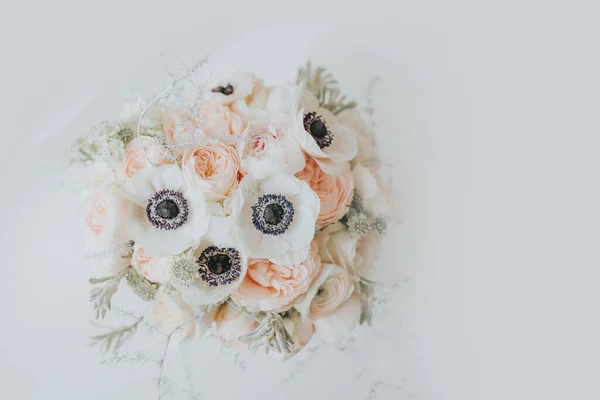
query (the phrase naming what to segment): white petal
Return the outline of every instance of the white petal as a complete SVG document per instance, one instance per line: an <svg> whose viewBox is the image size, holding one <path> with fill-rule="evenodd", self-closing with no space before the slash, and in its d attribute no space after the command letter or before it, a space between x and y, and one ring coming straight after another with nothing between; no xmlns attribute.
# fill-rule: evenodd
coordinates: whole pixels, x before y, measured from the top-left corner
<svg viewBox="0 0 600 400"><path fill-rule="evenodd" d="M134 203L140 206L145 207L148 201L155 191L149 181L149 178L152 173L152 168L145 168L138 171L129 179L125 182L121 188L120 193Z"/></svg>
<svg viewBox="0 0 600 400"><path fill-rule="evenodd" d="M273 176L264 180L260 185L261 192L264 194L270 193L271 194L294 195L299 194L302 188L301 186L304 182L293 176L289 175L280 174L280 175Z"/></svg>
<svg viewBox="0 0 600 400"><path fill-rule="evenodd" d="M180 190L183 185L183 178L181 170L175 165L169 164L168 165L164 165L153 170L149 177L151 184L156 192L166 189L175 190Z"/></svg>

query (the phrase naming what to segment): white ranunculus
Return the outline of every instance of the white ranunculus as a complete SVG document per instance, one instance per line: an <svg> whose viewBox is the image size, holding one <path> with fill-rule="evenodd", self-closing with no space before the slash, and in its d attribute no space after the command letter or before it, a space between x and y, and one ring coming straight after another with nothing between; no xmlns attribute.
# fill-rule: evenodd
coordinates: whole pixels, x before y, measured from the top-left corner
<svg viewBox="0 0 600 400"><path fill-rule="evenodd" d="M338 120L345 125L357 132L357 136L358 150L356 158L352 161L357 162L363 162L370 161L374 158L375 152L375 145L372 131L368 124L357 107L356 107L342 111L338 116Z"/></svg>
<svg viewBox="0 0 600 400"><path fill-rule="evenodd" d="M340 266L344 268L348 271L355 272L357 238L349 232L347 228L342 223L338 222L329 226L318 234L316 238L319 248L319 255L323 263L332 263Z"/></svg>
<svg viewBox="0 0 600 400"><path fill-rule="evenodd" d="M355 293L332 314L318 319L314 323L315 329L325 342L333 344L337 344L348 337L359 323L362 309L361 300L359 295Z"/></svg>
<svg viewBox="0 0 600 400"><path fill-rule="evenodd" d="M347 163L357 155L357 143L356 132L352 129L338 121L337 117L327 109L319 107L318 101L312 93L305 91L302 100L302 107L298 114L297 119L300 129L295 130L296 138L304 151L314 158L324 172L331 175L341 175L347 167Z"/></svg>
<svg viewBox="0 0 600 400"><path fill-rule="evenodd" d="M175 286L180 290L183 300L195 310L203 306L217 303L227 298L240 284L243 280L247 271L248 259L245 253L238 244L232 232L233 222L231 217L211 217L208 233L202 239L199 245L194 252L194 259L197 264L197 270L193 282L188 285L175 282Z"/></svg>
<svg viewBox="0 0 600 400"><path fill-rule="evenodd" d="M250 258L266 258L275 263L286 265L298 264L308 257L311 242L314 236L315 224L319 213L320 205L319 199L315 192L304 182L291 175L277 174L263 179L256 179L249 175L242 179L237 189L231 197L230 206L235 217L237 234L244 249Z"/></svg>
<svg viewBox="0 0 600 400"><path fill-rule="evenodd" d="M303 169L305 165L304 153L296 140L292 131L293 127L288 128L272 124L269 120L249 122L237 145L238 154L240 161L240 172L251 175L257 179L265 177L276 171L291 175L295 174Z"/></svg>
<svg viewBox="0 0 600 400"><path fill-rule="evenodd" d="M381 170L375 170L359 164L358 164L353 167L354 182L355 188L361 200L362 207L373 216L389 216L391 212L390 206L386 196L379 182L383 180Z"/></svg>
<svg viewBox="0 0 600 400"><path fill-rule="evenodd" d="M178 254L197 244L207 228L208 224L204 199L201 193L190 191L185 186L181 171L176 165L165 165L157 168L146 168L139 171L121 187L121 194L130 200L126 218L127 228L129 234L134 241L144 247L147 253L155 257L164 257Z"/></svg>

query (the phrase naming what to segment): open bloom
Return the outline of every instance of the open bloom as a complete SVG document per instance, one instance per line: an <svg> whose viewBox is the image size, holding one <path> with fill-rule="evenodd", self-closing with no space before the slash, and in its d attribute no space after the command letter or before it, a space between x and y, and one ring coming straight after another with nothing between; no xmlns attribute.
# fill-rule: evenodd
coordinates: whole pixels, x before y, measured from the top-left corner
<svg viewBox="0 0 600 400"><path fill-rule="evenodd" d="M163 257L178 254L197 243L207 228L207 222L204 198L202 194L188 190L185 185L180 169L174 165L165 165L157 168L146 168L139 171L122 186L121 193L130 200L126 218L128 232L133 240L143 246L146 252L156 257Z"/></svg>
<svg viewBox="0 0 600 400"><path fill-rule="evenodd" d="M126 200L120 195L116 186L105 186L94 190L87 200L85 206L85 224L87 228L87 243L91 251L104 251L112 248L126 241L126 232L124 224L122 223L126 208Z"/></svg>
<svg viewBox="0 0 600 400"><path fill-rule="evenodd" d="M248 260L243 250L238 245L231 232L232 225L230 218L212 217L207 235L203 237L201 242L194 252L194 258L197 269L192 283L182 285L176 284L177 288L181 291L183 300L195 309L210 304L215 304L227 298L240 284L244 279L247 269Z"/></svg>
<svg viewBox="0 0 600 400"><path fill-rule="evenodd" d="M324 263L318 277L315 279L305 295L295 304L295 308L306 318L313 320L331 315L341 304L347 301L354 291L354 282L350 274L343 268L334 264Z"/></svg>
<svg viewBox="0 0 600 400"><path fill-rule="evenodd" d="M193 309L183 301L179 293L175 292L170 293L162 286L158 289L154 298L151 303L151 311L148 316L149 320L159 328L163 332L167 334L173 333L172 337L176 343L186 339L197 338L203 333L207 331L214 318L215 312L204 314L202 318L194 318L195 314Z"/></svg>
<svg viewBox="0 0 600 400"><path fill-rule="evenodd" d="M272 124L270 120L250 122L245 130L242 134L241 139L237 144L237 148L241 164L241 173L245 175L250 174L257 178L262 178L276 171L292 175L303 169L305 165L305 158L302 150L295 139L293 134L289 128L279 127Z"/></svg>
<svg viewBox="0 0 600 400"><path fill-rule="evenodd" d="M211 99L221 104L230 105L240 100L245 102L247 100L249 104L258 99L255 99L264 86L262 82L255 74L239 71L238 71L231 74L226 78L220 80L215 86L211 88L209 96ZM257 104L258 107L262 107L265 104L263 99L262 103Z"/></svg>
<svg viewBox="0 0 600 400"><path fill-rule="evenodd" d="M234 140L228 140L233 136L239 136L243 130L243 123L239 115L233 112L226 106L214 101L208 101L201 104L197 112L191 113L188 111L170 110L165 113L163 120L163 133L167 144L173 148L173 153L179 156L183 154L186 148L195 147L209 139L214 139L224 141L225 143L232 144Z"/></svg>
<svg viewBox="0 0 600 400"><path fill-rule="evenodd" d="M290 175L279 174L262 179L255 180L249 175L242 179L236 191L230 198L231 209L237 220L237 233L241 243L250 258L264 258L281 265L292 265L297 264L305 260L309 253L310 245L314 235L315 223L319 213L319 199L306 183Z"/></svg>
<svg viewBox="0 0 600 400"><path fill-rule="evenodd" d="M373 216L387 216L391 214L390 206L386 194L382 189L380 182L384 180L381 171L358 164L353 167L353 173L357 192L360 197L362 207Z"/></svg>
<svg viewBox="0 0 600 400"><path fill-rule="evenodd" d="M353 197L354 181L353 176L348 163L344 172L338 176L326 174L319 166L315 160L310 157L307 157L305 169L295 175L300 179L306 181L309 185L317 194L320 200L320 212L317 220L317 224L322 227L335 222L342 218L346 213Z"/></svg>
<svg viewBox="0 0 600 400"><path fill-rule="evenodd" d="M296 137L303 150L311 156L327 174L336 175L342 174L346 170L348 162L352 160L357 154L357 147L356 132L347 126L339 122L336 116L327 109L319 107L318 101L312 93L306 90L302 98L303 106L298 115L298 119L302 129L295 130Z"/></svg>
<svg viewBox="0 0 600 400"><path fill-rule="evenodd" d="M223 303L218 309L215 316L214 324L211 330L211 333L220 339L224 343L231 345L242 347L247 347L247 345L239 341L239 337L248 333L255 329L258 325L257 321L239 308L227 303Z"/></svg>
<svg viewBox="0 0 600 400"><path fill-rule="evenodd" d="M168 281L170 277L170 272L172 261L170 257L166 257L160 258L149 255L143 247L135 243L133 255L131 261L131 266L141 275L152 282L164 283Z"/></svg>
<svg viewBox="0 0 600 400"><path fill-rule="evenodd" d="M375 146L373 138L373 133L357 107L349 109L347 109L341 112L338 116L338 121L356 131L357 135L357 139L358 149L356 157L352 161L353 163L360 162L366 162L371 160L374 158L375 150Z"/></svg>
<svg viewBox="0 0 600 400"><path fill-rule="evenodd" d="M163 166L171 161L165 156L163 147L156 138L143 136L138 139L136 136L127 146L125 150L125 155L123 160L117 169L117 178L121 184L134 175L140 169L151 167L153 162Z"/></svg>
<svg viewBox="0 0 600 400"><path fill-rule="evenodd" d="M331 315L320 318L314 322L315 330L323 339L326 343L338 343L342 340L348 337L359 323L362 309L361 301L359 295L355 293L345 302L336 309Z"/></svg>
<svg viewBox="0 0 600 400"><path fill-rule="evenodd" d="M275 310L281 309L289 305L300 295L305 293L318 273L320 265L316 240L311 243L309 256L299 264L293 265L281 265L271 262L267 259L250 259L246 277L236 292L232 293L232 298L237 302L253 312Z"/></svg>
<svg viewBox="0 0 600 400"><path fill-rule="evenodd" d="M194 148L189 148L184 152L182 162L182 170L184 178L189 187L203 193L206 200L211 201L221 200L227 197L232 190L237 186L238 180L239 164L238 157L235 151L231 146L218 142L209 142Z"/></svg>

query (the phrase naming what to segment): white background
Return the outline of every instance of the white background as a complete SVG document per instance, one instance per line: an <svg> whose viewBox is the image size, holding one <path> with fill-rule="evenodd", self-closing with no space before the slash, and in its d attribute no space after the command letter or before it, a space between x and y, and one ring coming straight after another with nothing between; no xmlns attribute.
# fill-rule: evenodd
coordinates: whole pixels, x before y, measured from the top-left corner
<svg viewBox="0 0 600 400"><path fill-rule="evenodd" d="M406 389L379 396L384 399L460 400L600 398L597 381L600 370L599 277L600 199L598 170L600 90L598 10L593 1L455 1L283 2L245 1L211 2L104 1L91 3L65 0L24 2L2 0L0 7L0 75L2 130L1 162L0 367L0 397L10 399L148 398L142 387L149 379L134 367L99 367L100 355L85 346L91 314L87 298L89 269L78 263L80 241L73 215L77 203L56 185L58 151L92 122L115 114L119 104L97 106L112 91L120 90L141 71L152 70L159 50L174 50L185 55L211 53L245 69L255 69L277 81L293 75L296 66L309 56L332 67L343 84L356 89L376 73L383 77L381 115L386 154L395 156L402 222L396 248L398 276L409 278L396 299L399 313L390 380ZM346 392L324 378L312 383L327 399ZM247 393L246 398L281 399L282 393ZM303 393L285 393L285 398L304 399ZM345 377L332 366L331 376ZM354 393L352 399L364 399L364 393Z"/></svg>

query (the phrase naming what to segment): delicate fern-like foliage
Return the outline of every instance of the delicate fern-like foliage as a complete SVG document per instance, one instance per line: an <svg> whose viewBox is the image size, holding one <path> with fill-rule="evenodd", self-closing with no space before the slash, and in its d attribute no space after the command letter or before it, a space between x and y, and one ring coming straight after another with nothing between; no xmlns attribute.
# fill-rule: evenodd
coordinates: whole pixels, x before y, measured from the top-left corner
<svg viewBox="0 0 600 400"><path fill-rule="evenodd" d="M143 319L142 317L132 324L114 328L103 334L95 335L90 338L90 346L101 346L105 353L111 350L115 352L133 337Z"/></svg>
<svg viewBox="0 0 600 400"><path fill-rule="evenodd" d="M321 67L313 68L311 62L308 60L304 67L299 68L296 82L299 84L304 84L306 89L313 93L319 101L319 106L328 110L336 115L345 110L353 108L357 105L354 101L348 101L347 96L343 95L338 87L338 81L334 79L331 73L327 72L325 68Z"/></svg>

